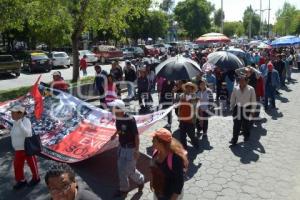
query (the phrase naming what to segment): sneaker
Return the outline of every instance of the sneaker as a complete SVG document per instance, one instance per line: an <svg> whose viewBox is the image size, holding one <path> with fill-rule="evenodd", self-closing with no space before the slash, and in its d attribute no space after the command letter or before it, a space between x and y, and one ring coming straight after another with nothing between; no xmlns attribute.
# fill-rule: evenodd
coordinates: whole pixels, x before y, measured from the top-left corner
<svg viewBox="0 0 300 200"><path fill-rule="evenodd" d="M141 193L142 193L144 187L144 183L143 183L139 185L138 188L138 192Z"/></svg>
<svg viewBox="0 0 300 200"><path fill-rule="evenodd" d="M27 181L25 180L23 181L17 182L13 187L14 190L18 190L26 186L27 185Z"/></svg>
<svg viewBox="0 0 300 200"><path fill-rule="evenodd" d="M116 198L125 198L127 195L129 193L124 191L118 190L114 196Z"/></svg>
<svg viewBox="0 0 300 200"><path fill-rule="evenodd" d="M197 131L196 134L197 138L199 139L201 136L202 135L200 131Z"/></svg>
<svg viewBox="0 0 300 200"><path fill-rule="evenodd" d="M32 187L36 185L40 182L40 178L36 180L32 179L28 184L29 187Z"/></svg>

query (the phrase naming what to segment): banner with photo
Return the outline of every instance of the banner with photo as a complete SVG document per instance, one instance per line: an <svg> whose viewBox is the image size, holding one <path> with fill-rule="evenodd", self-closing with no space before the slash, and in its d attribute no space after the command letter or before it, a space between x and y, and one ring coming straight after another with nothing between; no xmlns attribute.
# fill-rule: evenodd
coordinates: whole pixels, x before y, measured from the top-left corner
<svg viewBox="0 0 300 200"><path fill-rule="evenodd" d="M99 108L83 101L69 94L55 90L55 91L41 85L40 84L39 88L43 96L43 111L41 119L37 121L34 116L34 100L30 93L15 100L8 101L0 104L0 124L7 128L12 127L12 121L9 109L16 103L21 104L26 107L27 117L31 120L33 129L35 134L39 134L42 142L43 148L42 154L56 160L68 163L73 163L81 161L118 146L118 139L111 141L110 138L115 132L115 120L111 112ZM169 108L145 115L138 115L134 116L136 120L138 129L140 134L144 132L156 122L165 117L174 107Z"/></svg>

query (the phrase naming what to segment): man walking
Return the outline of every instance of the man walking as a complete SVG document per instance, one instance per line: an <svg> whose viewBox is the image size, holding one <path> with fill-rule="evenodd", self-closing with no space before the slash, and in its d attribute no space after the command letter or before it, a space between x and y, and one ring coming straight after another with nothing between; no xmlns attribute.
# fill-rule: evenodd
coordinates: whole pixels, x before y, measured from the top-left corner
<svg viewBox="0 0 300 200"><path fill-rule="evenodd" d="M234 121L233 130L233 136L230 142L233 146L237 144L238 138L242 127L243 127L244 139L245 142L249 140L251 124L250 123L250 115L252 115L253 114L256 107L256 96L254 88L252 86L248 85L248 80L246 74L239 73L239 86L234 88L232 93L231 96L230 103L230 107L233 112L233 123Z"/></svg>
<svg viewBox="0 0 300 200"><path fill-rule="evenodd" d="M80 70L84 71L83 72L83 76L87 76L87 69L88 65L87 60L87 56L85 55L84 54L83 58L80 59Z"/></svg>
<svg viewBox="0 0 300 200"><path fill-rule="evenodd" d="M100 102L100 108L104 109L105 101L105 84L107 80L107 75L106 71L102 70L101 67L102 66L97 65L94 67L96 74L96 76L94 80L94 87L98 93L99 94Z"/></svg>
<svg viewBox="0 0 300 200"><path fill-rule="evenodd" d="M267 75L266 73L264 77L265 83L265 96L264 105L266 111L268 109L269 99L271 99L271 106L274 108L276 108L275 104L275 100L276 90L277 89L280 87L280 80L278 72L274 69L273 64L269 62L267 66L268 66L268 70Z"/></svg>
<svg viewBox="0 0 300 200"><path fill-rule="evenodd" d="M125 108L125 103L121 100L114 100L110 105L116 118L116 132L111 139L114 139L118 134L119 140L120 145L118 151L118 170L120 185L119 190L115 197L126 197L129 190L129 178L133 180L134 182L138 184L138 191L142 192L144 185L144 178L143 174L136 169L136 163L139 157L139 143L140 145L139 135L137 127L136 122L133 116L130 116L124 112Z"/></svg>
<svg viewBox="0 0 300 200"><path fill-rule="evenodd" d="M125 81L127 82L128 92L128 98L130 101L133 97L134 99L135 93L135 87L134 83L137 77L136 75L136 71L134 69L134 65L133 67L131 63L128 59L126 62L125 60L125 69L124 67Z"/></svg>

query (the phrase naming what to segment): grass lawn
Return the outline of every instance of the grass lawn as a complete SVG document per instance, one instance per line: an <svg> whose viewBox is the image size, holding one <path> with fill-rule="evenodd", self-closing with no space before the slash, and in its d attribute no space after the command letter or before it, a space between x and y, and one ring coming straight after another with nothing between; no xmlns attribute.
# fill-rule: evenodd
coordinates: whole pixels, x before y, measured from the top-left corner
<svg viewBox="0 0 300 200"><path fill-rule="evenodd" d="M29 86L25 87L21 87L9 90L0 90L0 102L3 102L9 100L16 99L16 98L24 95L30 91L32 86ZM86 77L82 79L78 82L72 83L70 81L66 81L70 84L70 87L75 87L79 84L84 84L93 83L94 77L90 76L91 77Z"/></svg>

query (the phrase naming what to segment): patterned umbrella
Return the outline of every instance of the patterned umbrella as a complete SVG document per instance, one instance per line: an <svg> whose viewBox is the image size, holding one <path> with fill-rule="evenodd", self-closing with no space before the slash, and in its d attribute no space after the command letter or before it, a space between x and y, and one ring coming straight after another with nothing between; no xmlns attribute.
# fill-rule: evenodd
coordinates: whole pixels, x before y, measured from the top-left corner
<svg viewBox="0 0 300 200"><path fill-rule="evenodd" d="M206 34L205 34L195 40L195 43L199 44L208 43L225 43L230 42L230 39L226 36L220 33L208 33Z"/></svg>

